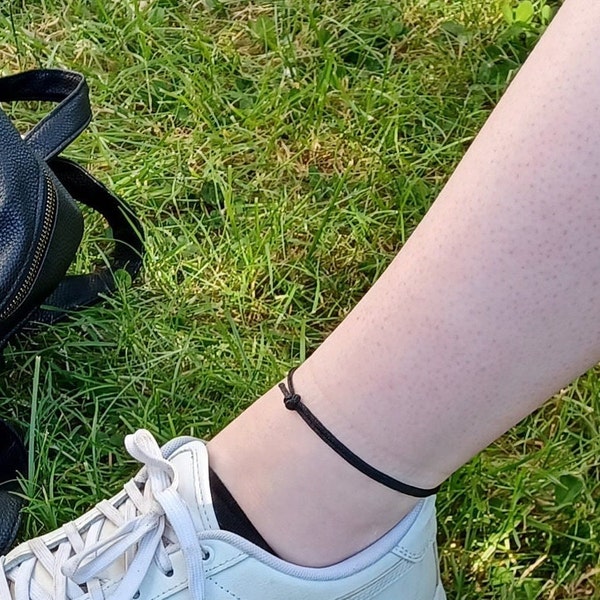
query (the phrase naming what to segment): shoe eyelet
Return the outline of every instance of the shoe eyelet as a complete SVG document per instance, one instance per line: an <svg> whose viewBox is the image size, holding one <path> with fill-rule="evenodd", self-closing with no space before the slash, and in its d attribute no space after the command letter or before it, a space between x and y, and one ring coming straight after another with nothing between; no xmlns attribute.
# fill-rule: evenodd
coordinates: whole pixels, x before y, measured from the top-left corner
<svg viewBox="0 0 600 600"><path fill-rule="evenodd" d="M165 576L169 578L173 577L174 573L174 570L172 569L165 573Z"/></svg>
<svg viewBox="0 0 600 600"><path fill-rule="evenodd" d="M137 600L140 596L140 592L139 590L132 596L133 600Z"/></svg>
<svg viewBox="0 0 600 600"><path fill-rule="evenodd" d="M213 552L212 548L207 546L203 546L202 549L202 560L205 562L212 560L213 556Z"/></svg>

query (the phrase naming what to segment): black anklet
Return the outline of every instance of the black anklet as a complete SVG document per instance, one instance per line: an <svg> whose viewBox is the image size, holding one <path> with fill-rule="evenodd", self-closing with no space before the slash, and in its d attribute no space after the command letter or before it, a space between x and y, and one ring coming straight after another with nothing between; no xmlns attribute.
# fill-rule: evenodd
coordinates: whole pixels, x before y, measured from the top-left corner
<svg viewBox="0 0 600 600"><path fill-rule="evenodd" d="M421 498L436 494L440 486L430 489L423 489L406 484L395 479L376 469L364 461L350 450L335 437L315 416L302 401L300 396L295 392L293 384L292 377L296 369L294 368L289 373L287 378L288 388L284 383L280 383L279 387L284 395L284 404L287 409L296 411L315 433L339 455L354 467L367 476L381 484L394 490L410 496Z"/></svg>

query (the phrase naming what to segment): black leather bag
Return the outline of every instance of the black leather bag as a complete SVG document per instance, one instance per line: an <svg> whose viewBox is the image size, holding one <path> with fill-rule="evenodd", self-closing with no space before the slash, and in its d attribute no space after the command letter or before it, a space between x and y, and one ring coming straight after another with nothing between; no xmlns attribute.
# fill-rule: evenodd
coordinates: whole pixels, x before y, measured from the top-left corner
<svg viewBox="0 0 600 600"><path fill-rule="evenodd" d="M59 155L87 126L91 117L88 88L82 74L58 70L35 70L0 79L0 102L25 101L48 101L57 103L56 107L29 132L22 137L6 114L0 110L0 354L13 336L23 329L42 323L53 323L77 308L93 304L116 287L115 272L124 268L134 279L141 267L143 239L140 223L127 205L76 163ZM25 450L15 430L0 420L0 555L13 542L17 527L21 503L13 481L18 472L25 475L26 459ZM77 200L103 214L111 228L114 242L110 263L89 274L66 275L81 241L84 223Z"/></svg>
<svg viewBox="0 0 600 600"><path fill-rule="evenodd" d="M128 206L82 168L71 160L58 156L86 127L91 117L88 88L83 76L74 72L55 70L35 70L0 79L0 101L32 100L58 102L58 106L23 138L4 113L0 112L0 254L0 351L14 335L29 323L52 323L64 317L71 310L97 302L101 296L114 290L116 270L125 269L134 279L141 266L143 239L140 223ZM64 277L81 241L83 226L81 213L74 200L84 203L101 213L110 224L115 242L110 264L93 273Z"/></svg>
<svg viewBox="0 0 600 600"><path fill-rule="evenodd" d="M21 493L21 488L17 480L17 476L27 474L27 453L24 445L16 431L8 424L0 420L0 556L6 552L15 538L20 522L20 512L23 503Z"/></svg>

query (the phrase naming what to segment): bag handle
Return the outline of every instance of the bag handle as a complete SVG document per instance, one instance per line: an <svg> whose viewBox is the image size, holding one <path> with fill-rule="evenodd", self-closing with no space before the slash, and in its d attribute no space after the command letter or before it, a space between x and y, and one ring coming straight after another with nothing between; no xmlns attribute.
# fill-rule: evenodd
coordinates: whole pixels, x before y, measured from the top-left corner
<svg viewBox="0 0 600 600"><path fill-rule="evenodd" d="M88 125L92 117L89 99L89 89L83 75L77 72L54 69L38 69L0 78L0 102L25 101L43 101L58 102L57 106L28 132L24 138L36 155L45 160L55 157L70 144Z"/></svg>
<svg viewBox="0 0 600 600"><path fill-rule="evenodd" d="M133 280L141 268L144 243L143 231L139 221L131 209L123 201L74 161L61 157L56 157L49 161L49 166L70 195L76 200L99 212L107 221L111 228L115 245L109 260L109 265L99 268L95 273L67 276L44 302L43 306L34 313L31 320L35 322L53 323L61 319L71 310L95 304L101 299L101 295L113 292L116 286L114 273L118 270L125 270Z"/></svg>

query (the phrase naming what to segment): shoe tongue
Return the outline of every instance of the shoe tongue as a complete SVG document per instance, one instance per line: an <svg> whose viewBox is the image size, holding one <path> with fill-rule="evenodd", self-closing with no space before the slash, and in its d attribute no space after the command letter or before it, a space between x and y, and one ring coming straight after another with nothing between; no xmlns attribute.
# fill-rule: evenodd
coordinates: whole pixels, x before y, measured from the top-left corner
<svg viewBox="0 0 600 600"><path fill-rule="evenodd" d="M199 440L194 440L186 443L176 450L169 454L167 458L172 465L178 477L178 492L188 507L197 532L220 528L214 511L209 481L208 451L205 444Z"/></svg>

